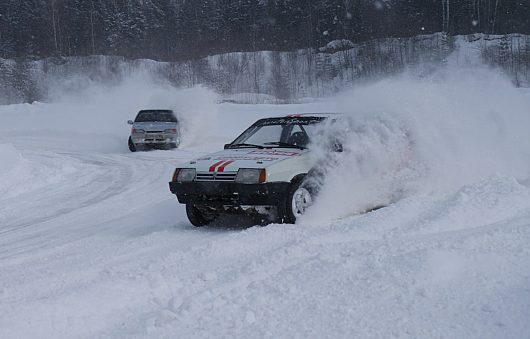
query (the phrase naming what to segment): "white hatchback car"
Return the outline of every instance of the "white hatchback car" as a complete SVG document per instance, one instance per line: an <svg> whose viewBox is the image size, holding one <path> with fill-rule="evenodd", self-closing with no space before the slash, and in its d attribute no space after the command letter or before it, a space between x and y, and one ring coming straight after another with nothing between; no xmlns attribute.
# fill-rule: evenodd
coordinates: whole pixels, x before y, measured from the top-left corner
<svg viewBox="0 0 530 339"><path fill-rule="evenodd" d="M280 222L293 223L303 214L313 201L315 190L305 179L315 168L315 160L311 155L308 146L311 137L316 133L317 125L331 116L330 114L303 114L284 117L261 119L252 125L231 143L226 145L224 150L186 163L176 168L169 188L177 197L180 203L185 204L189 221L196 226L203 226L212 222L220 215L240 212L261 214L268 211L275 210ZM335 144L334 151L341 151L341 145Z"/></svg>

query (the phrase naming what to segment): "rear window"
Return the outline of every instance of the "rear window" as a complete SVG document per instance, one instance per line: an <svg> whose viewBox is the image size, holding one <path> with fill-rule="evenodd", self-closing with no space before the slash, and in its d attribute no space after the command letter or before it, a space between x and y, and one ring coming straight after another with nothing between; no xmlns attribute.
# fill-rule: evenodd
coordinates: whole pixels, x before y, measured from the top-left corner
<svg viewBox="0 0 530 339"><path fill-rule="evenodd" d="M177 120L173 112L169 111L140 111L135 120L135 122L177 122Z"/></svg>

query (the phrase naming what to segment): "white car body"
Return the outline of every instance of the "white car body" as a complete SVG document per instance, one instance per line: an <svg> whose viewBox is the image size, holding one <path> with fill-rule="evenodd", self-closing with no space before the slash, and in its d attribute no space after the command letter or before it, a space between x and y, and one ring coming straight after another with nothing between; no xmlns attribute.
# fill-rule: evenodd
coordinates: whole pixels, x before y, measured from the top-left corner
<svg viewBox="0 0 530 339"><path fill-rule="evenodd" d="M294 222L312 203L312 196L317 191L305 179L315 166L316 161L308 147L311 138L318 131L316 127L330 115L312 114L273 118L258 120L231 143L226 145L224 150L180 165L176 169L172 180L169 184L171 192L176 195L180 203L186 204L186 209L190 222L196 226L203 226L210 223L219 214L241 210L248 211L250 206L257 210L267 206L277 209L281 222Z"/></svg>
<svg viewBox="0 0 530 339"><path fill-rule="evenodd" d="M194 168L197 172L198 180L202 174L215 174L222 173L227 174L231 173L235 176L240 168L266 169L266 182L279 182L277 181L290 182L296 175L308 173L314 164L309 150L293 149L281 149L275 148L265 149L248 149L229 149L218 152L181 165L182 168Z"/></svg>

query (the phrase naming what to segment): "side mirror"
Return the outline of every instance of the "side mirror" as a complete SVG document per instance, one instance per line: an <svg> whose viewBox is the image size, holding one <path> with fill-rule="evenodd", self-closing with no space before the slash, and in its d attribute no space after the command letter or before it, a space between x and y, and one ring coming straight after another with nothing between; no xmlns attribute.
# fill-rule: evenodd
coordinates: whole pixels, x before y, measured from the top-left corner
<svg viewBox="0 0 530 339"><path fill-rule="evenodd" d="M231 144L225 144L224 147L225 150L230 148Z"/></svg>
<svg viewBox="0 0 530 339"><path fill-rule="evenodd" d="M133 121L132 120L128 120L127 123L127 124L132 125L133 125Z"/></svg>

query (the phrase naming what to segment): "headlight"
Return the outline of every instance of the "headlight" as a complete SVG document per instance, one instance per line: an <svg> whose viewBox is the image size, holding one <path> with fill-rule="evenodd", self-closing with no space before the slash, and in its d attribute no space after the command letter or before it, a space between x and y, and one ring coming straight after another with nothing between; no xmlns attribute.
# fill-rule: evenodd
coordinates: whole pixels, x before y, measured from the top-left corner
<svg viewBox="0 0 530 339"><path fill-rule="evenodd" d="M145 130L141 129L137 129L133 128L132 131L133 134L141 134L145 133Z"/></svg>
<svg viewBox="0 0 530 339"><path fill-rule="evenodd" d="M179 183L186 182L190 182L194 180L196 176L196 170L194 169L179 169L177 168L173 176L173 182L181 182Z"/></svg>
<svg viewBox="0 0 530 339"><path fill-rule="evenodd" d="M265 169L239 169L238 173L236 177L235 181L239 183L245 183L249 184L260 183L264 183L266 180L266 174Z"/></svg>
<svg viewBox="0 0 530 339"><path fill-rule="evenodd" d="M167 129L163 132L167 134L176 134L177 132L177 130L175 129Z"/></svg>

